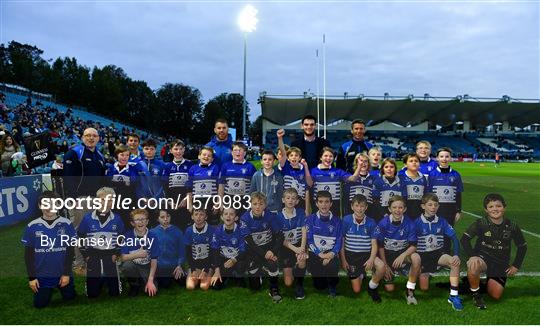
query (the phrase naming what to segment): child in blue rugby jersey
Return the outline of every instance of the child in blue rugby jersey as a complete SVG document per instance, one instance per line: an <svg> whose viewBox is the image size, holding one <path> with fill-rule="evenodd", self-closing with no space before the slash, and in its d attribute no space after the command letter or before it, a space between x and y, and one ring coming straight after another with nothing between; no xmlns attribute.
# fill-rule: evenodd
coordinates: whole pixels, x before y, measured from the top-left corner
<svg viewBox="0 0 540 326"><path fill-rule="evenodd" d="M357 194L351 199L351 209L354 213L344 217L342 225L343 239L343 244L340 253L341 261L343 269L348 273L352 288L354 293L360 293L363 278L366 276L366 272L374 271L368 286L368 293L374 302L378 303L382 301L377 290L379 283L384 276L385 270L385 265L377 256L378 250L375 230L377 226L376 222L371 218L365 215L368 206L367 199L363 195Z"/></svg>
<svg viewBox="0 0 540 326"><path fill-rule="evenodd" d="M430 273L436 272L439 266L444 266L450 268L450 294L448 301L454 309L459 311L463 309L463 305L458 294L460 265L459 250L459 241L453 228L446 220L437 214L439 203L437 196L431 193L426 193L422 198L422 208L424 212L415 222L417 239L417 251L421 259L421 263L420 288L424 291L428 291ZM445 253L444 248L444 237L446 236L452 239L453 247L453 255L451 256Z"/></svg>
<svg viewBox="0 0 540 326"><path fill-rule="evenodd" d="M211 253L213 261L213 265L215 270L211 282L214 289L222 289L227 285L229 280L236 279L240 285L244 285L243 282L245 247L245 243L241 233L240 227L237 224L238 216L234 208L225 208L222 213L221 217L223 224L217 227L214 233L211 244Z"/></svg>
<svg viewBox="0 0 540 326"><path fill-rule="evenodd" d="M238 214L241 215L245 210L243 207L247 200L246 196L249 196L252 176L256 173L256 169L252 163L245 160L245 158L247 151L247 146L242 142L237 142L233 143L232 150L232 161L224 162L222 163L221 167L218 192L225 206L231 207L236 202L241 203ZM227 205L224 203L230 203ZM228 198L223 198L227 196Z"/></svg>
<svg viewBox="0 0 540 326"><path fill-rule="evenodd" d="M316 213L306 217L307 243L309 251L308 257L307 266L313 278L313 285L318 290L322 290L327 289L329 296L333 298L337 295L336 287L339 281L338 277L339 267L338 257L342 243L342 226L340 218L334 215L331 210L332 204L332 196L330 192L326 191L318 191L317 196L316 205L318 209Z"/></svg>
<svg viewBox="0 0 540 326"><path fill-rule="evenodd" d="M188 185L189 175L188 173L193 164L192 162L184 158L185 149L185 145L183 141L176 139L169 144L170 152L173 156L173 161L166 164L163 170L163 181L165 194L167 198L172 198L179 205L170 211L172 223L177 226L183 231L186 227L191 224L191 215L187 208L187 195L189 191Z"/></svg>
<svg viewBox="0 0 540 326"><path fill-rule="evenodd" d="M332 197L332 203L331 208L333 215L339 218L341 217L340 211L341 189L341 182L350 182L356 180L356 179L360 173L358 163L355 171L352 175L341 169L334 167L333 164L335 155L334 150L330 147L324 147L321 152L320 159L320 163L310 171L312 181L312 185L308 179L308 183L313 189L313 200L316 201L316 195L321 191L328 191Z"/></svg>
<svg viewBox="0 0 540 326"><path fill-rule="evenodd" d="M278 274L279 276L278 254L283 244L283 237L278 224L275 214L267 210L266 196L260 192L255 192L251 194L251 209L247 211L241 216L240 225L242 235L246 243L246 264L249 280L249 287L253 290L259 290L262 285L262 276L268 276L270 288L269 294L275 303L281 302L282 298L279 291Z"/></svg>
<svg viewBox="0 0 540 326"><path fill-rule="evenodd" d="M147 185L147 179L149 175L148 169L145 163L140 159L130 162L130 149L125 145L120 145L115 149L116 161L113 165L109 165L105 174L108 182L108 186L114 189L117 195L126 198L131 198L132 202L134 202L140 198L144 198L149 197L149 189ZM129 209L123 209L119 211L119 213L125 225L130 222Z"/></svg>
<svg viewBox="0 0 540 326"><path fill-rule="evenodd" d="M385 265L385 290L392 293L395 289L393 282L395 274L408 275L408 281L406 287L406 294L407 304L417 305L417 301L414 296L414 292L416 287L416 281L420 272L421 264L420 256L416 252L417 238L414 222L404 215L406 208L406 202L404 198L400 196L392 196L388 202L388 207L390 214L385 216L378 224L376 231L376 235L378 243L379 256Z"/></svg>
<svg viewBox="0 0 540 326"><path fill-rule="evenodd" d="M400 179L402 187L402 194L407 202L407 213L410 218L414 220L418 218L422 212L421 203L423 194L427 189L428 184L427 181L427 177L419 171L420 159L417 154L408 154L403 157L403 162L406 168L400 176Z"/></svg>
<svg viewBox="0 0 540 326"><path fill-rule="evenodd" d="M305 219L304 210L300 208L295 208L299 200L298 192L293 188L284 189L282 201L285 207L277 214L277 219L284 238L283 245L279 254L278 262L283 271L284 282L287 287L291 287L295 282L295 295L296 299L302 299L306 296L303 285L305 273L307 256L306 247L307 233L305 225Z"/></svg>
<svg viewBox="0 0 540 326"><path fill-rule="evenodd" d="M391 197L402 195L402 188L400 178L397 174L397 163L391 158L385 158L381 165L381 176L375 180L374 184L373 199L374 203L377 208L377 215L372 217L378 222L388 213L389 201Z"/></svg>
<svg viewBox="0 0 540 326"><path fill-rule="evenodd" d="M96 197L100 199L102 207L86 214L83 218L77 231L79 238L94 241L93 245L79 247L81 253L85 260L87 265L86 282L86 293L89 298L94 298L99 296L103 284L106 283L108 288L108 292L110 296L118 296L121 292L121 284L117 264L117 259L120 255L120 249L117 243L118 236L124 233L124 225L120 216L111 211L113 203L112 199L115 194L114 189L107 187L102 187L96 193ZM99 243L104 240L111 242L106 243Z"/></svg>
<svg viewBox="0 0 540 326"><path fill-rule="evenodd" d="M381 175L381 167L382 151L380 147L376 146L370 148L367 154L368 154L370 166L370 175L374 176L375 177L380 177Z"/></svg>
<svg viewBox="0 0 540 326"><path fill-rule="evenodd" d="M129 296L137 296L141 286L144 286L144 291L150 296L155 296L158 290L155 276L157 268L157 260L160 254L159 242L155 233L147 228L149 217L148 212L143 209L135 209L130 214L132 229L126 232L124 241L120 243L121 247L121 259L122 263L121 268L123 274L127 277L130 289Z"/></svg>
<svg viewBox="0 0 540 326"><path fill-rule="evenodd" d="M45 307L50 303L54 288L59 289L63 299L68 300L74 299L76 295L71 268L74 255L74 247L65 242L61 242L62 238L72 239L76 237L76 232L69 219L58 216L56 212L51 209L50 200L60 198L57 194L51 191L45 191L40 195L38 203L43 216L31 221L26 227L21 241L25 247L25 261L28 278L28 284L34 295L33 299L34 307L39 308ZM41 240L47 239L47 245ZM49 201L48 206L44 201Z"/></svg>
<svg viewBox="0 0 540 326"><path fill-rule="evenodd" d="M370 166L369 161L369 157L363 153L358 153L355 158L355 162L354 169L359 168L359 174L355 180L345 183L343 187L343 211L345 216L353 213L350 204L353 197L358 194L362 195L366 198L368 207L366 213L367 216L374 219L378 213L377 207L373 202L374 185L377 178L369 173Z"/></svg>
<svg viewBox="0 0 540 326"><path fill-rule="evenodd" d="M309 168L305 159L302 159L302 151L297 147L291 147L286 149L283 139L285 132L283 129L277 130L278 143L279 147L278 156L279 166L283 175L284 185L284 189L293 188L297 191L299 198L298 207L304 209L304 213L307 215L311 212L310 197L310 192L308 184L312 184L312 182Z"/></svg>
<svg viewBox="0 0 540 326"><path fill-rule="evenodd" d="M210 247L214 232L214 227L207 223L207 210L201 208L193 210L192 217L194 223L186 229L185 233L184 241L189 268L185 287L189 290L193 290L199 285L202 290L208 290L211 284L211 279L213 275L212 266L212 261L210 253Z"/></svg>
<svg viewBox="0 0 540 326"><path fill-rule="evenodd" d="M163 210L159 210L158 220L159 224L151 230L156 234L158 239L161 253L158 259L158 266L156 274L158 286L162 288L169 288L173 282L173 280L179 281L183 280L184 272L182 265L185 259L185 249L183 232L177 227L171 224L171 216L167 210L161 209Z"/></svg>
<svg viewBox="0 0 540 326"><path fill-rule="evenodd" d="M220 171L219 166L214 163L214 150L210 147L204 146L199 152L199 162L191 167L188 173L188 180L187 185L189 190L188 197L188 209L190 210L200 207L206 209L208 221L211 225L217 225L219 222L219 214L220 206L214 204L215 202L214 197L218 196L218 182Z"/></svg>
<svg viewBox="0 0 540 326"><path fill-rule="evenodd" d="M460 174L449 165L452 160L452 152L450 148L442 147L437 152L437 156L438 166L430 171L428 178L429 184L428 191L435 194L439 198L440 206L438 212L443 217L453 226L461 218L462 198L462 193L464 190L462 179Z"/></svg>

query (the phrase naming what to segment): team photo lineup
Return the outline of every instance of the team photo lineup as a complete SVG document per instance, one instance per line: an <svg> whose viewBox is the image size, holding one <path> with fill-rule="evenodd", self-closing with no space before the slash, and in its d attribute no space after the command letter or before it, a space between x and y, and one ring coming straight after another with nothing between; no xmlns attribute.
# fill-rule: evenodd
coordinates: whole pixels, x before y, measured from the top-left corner
<svg viewBox="0 0 540 326"><path fill-rule="evenodd" d="M28 223L24 231L25 262L35 307L42 308L50 303L53 291L59 290L63 299L68 300L84 292L90 298L99 297L104 287L110 296L129 295L155 296L163 289L182 285L188 290L224 290L228 287L246 287L254 291L261 290L267 278L270 300L281 303L280 278L285 286L294 288L294 298L300 300L311 296L304 288L304 279L308 273L317 292L336 298L340 271L346 274L353 292L360 293L363 285L372 302L384 304L378 291L402 291L404 304L417 305L416 287L428 292L431 274L445 269L448 273L449 295L446 299L453 310L486 309L483 295L500 300L508 278L516 274L524 261L527 245L519 226L504 216L506 205L504 194L486 193L481 204L486 216L475 220L461 236L452 227L461 220L462 199L466 194L459 172L452 168L452 148L441 147L432 155L429 141L417 141L416 152L404 155L402 170L393 158L383 158L381 149L364 137L367 125L360 119L351 122L351 140L334 150L325 139L315 136L316 118L308 114L300 121L303 137L288 145L283 142L284 129L277 130L278 148L260 151L260 169L245 159L249 148L242 142L233 142L226 119L218 119L214 125L215 137L198 151L198 160L193 162L183 157L187 145L178 138L168 144L171 161L165 164L156 153L158 143L150 137L141 143L139 134L128 134L126 143L114 147L114 162L107 163L100 149L100 135L94 127L84 129L81 143L68 150L64 156L60 188L67 198L92 197L97 209L51 207L60 194L50 191L43 192L38 201L42 216ZM130 207L117 210L112 199L120 195L145 203L162 198L178 199L173 206L151 209ZM86 277L85 289L74 289L73 272ZM467 307L460 296L460 288L470 294L472 301ZM406 288L395 288L395 277L406 277ZM460 271L465 271L467 286L460 286ZM468 260L459 258L463 252Z"/></svg>
<svg viewBox="0 0 540 326"><path fill-rule="evenodd" d="M10 1L0 1L0 303L0 324L27 325L453 325L524 325L540 323L540 118L540 1L507 1L414 1L239 1L235 0L99 1Z"/></svg>

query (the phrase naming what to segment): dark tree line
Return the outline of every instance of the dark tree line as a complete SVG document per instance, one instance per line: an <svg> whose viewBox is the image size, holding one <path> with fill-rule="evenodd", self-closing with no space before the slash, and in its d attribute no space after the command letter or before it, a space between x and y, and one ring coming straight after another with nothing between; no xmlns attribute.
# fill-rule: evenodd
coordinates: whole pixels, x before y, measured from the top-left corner
<svg viewBox="0 0 540 326"><path fill-rule="evenodd" d="M237 128L237 137L241 137L243 95L223 93L204 103L202 93L195 87L179 83L166 83L156 90L152 90L145 81L131 79L122 68L114 65L107 65L101 68L96 66L92 68L79 64L75 58L44 59L42 50L35 46L11 41L8 45L0 44L0 82L19 85L36 92L52 94L58 103L82 107L101 115L148 130L161 135L173 135L197 143L208 139L213 133L213 122L218 118L224 118L228 120L231 127ZM249 121L249 105L246 119L250 136L257 143L261 142L261 131L253 130ZM262 127L256 122L253 127Z"/></svg>

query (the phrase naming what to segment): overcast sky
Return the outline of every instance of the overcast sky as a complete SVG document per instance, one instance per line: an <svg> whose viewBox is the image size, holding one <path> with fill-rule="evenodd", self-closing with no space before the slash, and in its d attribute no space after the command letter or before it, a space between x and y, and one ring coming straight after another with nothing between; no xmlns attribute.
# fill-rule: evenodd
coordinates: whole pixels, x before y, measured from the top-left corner
<svg viewBox="0 0 540 326"><path fill-rule="evenodd" d="M6 43L12 40L37 46L43 50L45 58L76 57L80 63L90 67L112 64L122 67L132 79L146 81L153 90L168 82L188 84L199 89L207 100L223 92L241 93L243 80L243 35L236 23L238 14L245 4L250 3L258 9L259 24L256 31L248 35L247 94L253 119L261 113L256 100L260 92L265 91L269 94L301 94L305 91L316 92L317 61L315 54L316 49L322 50L322 33L326 34L326 76L327 94L340 95L347 91L351 95L408 95L454 96L462 93L477 97L500 97L505 94L515 98L540 98L540 66L539 5L537 1L496 3L483 1L439 2L374 1L368 2L273 2L103 1L2 1L0 41ZM322 67L320 90L322 95Z"/></svg>

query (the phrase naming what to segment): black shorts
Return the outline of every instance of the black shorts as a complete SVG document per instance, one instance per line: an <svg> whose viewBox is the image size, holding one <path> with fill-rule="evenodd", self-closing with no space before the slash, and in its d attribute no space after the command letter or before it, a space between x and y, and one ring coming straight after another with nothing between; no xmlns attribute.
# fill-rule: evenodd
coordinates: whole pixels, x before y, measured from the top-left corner
<svg viewBox="0 0 540 326"><path fill-rule="evenodd" d="M246 257L244 265L249 276L269 276L271 277L278 276L279 270L278 262L275 262L267 260L263 257L258 256L257 254L251 250L249 248L246 252ZM265 246L261 248L263 252L271 250L271 246ZM278 259L279 262L279 256Z"/></svg>
<svg viewBox="0 0 540 326"><path fill-rule="evenodd" d="M287 248L283 246L281 249L279 253L278 259L278 263L280 268L293 268L297 265L297 260L296 253L288 248ZM298 244L292 244L295 246L300 246L299 242Z"/></svg>
<svg viewBox="0 0 540 326"><path fill-rule="evenodd" d="M219 265L215 266L220 268L220 273L222 277L242 277L244 273L244 265L242 261L237 261L231 268L227 268L224 266L225 262L229 260L229 259L220 255L218 259L218 264Z"/></svg>
<svg viewBox="0 0 540 326"><path fill-rule="evenodd" d="M404 262L400 268L394 269L392 265L395 259L400 255L408 249L404 249L399 251L395 251L385 250L385 255L386 261L388 265L392 270L394 274L394 276L399 275L408 276L410 267L411 264L407 261L404 261ZM393 279L389 280L386 280L387 283L392 283Z"/></svg>
<svg viewBox="0 0 540 326"><path fill-rule="evenodd" d="M204 259L200 259L191 261L193 262L192 265L189 266L192 272L198 269L204 269L208 272L212 265L211 263L211 259L210 258L206 258Z"/></svg>
<svg viewBox="0 0 540 326"><path fill-rule="evenodd" d="M345 251L345 257L349 266L347 272L349 279L355 279L360 277L364 278L366 273L364 265L366 261L370 258L371 253L357 253Z"/></svg>
<svg viewBox="0 0 540 326"><path fill-rule="evenodd" d="M506 271L508 268L508 264L502 264L491 259L487 257L481 255L479 257L483 259L487 266L486 275L488 280L493 279L504 287L507 280L507 276Z"/></svg>
<svg viewBox="0 0 540 326"><path fill-rule="evenodd" d="M433 251L429 252L425 252L417 253L420 255L421 261L421 273L433 273L440 269L438 262L441 256L445 254L444 249L440 249Z"/></svg>

